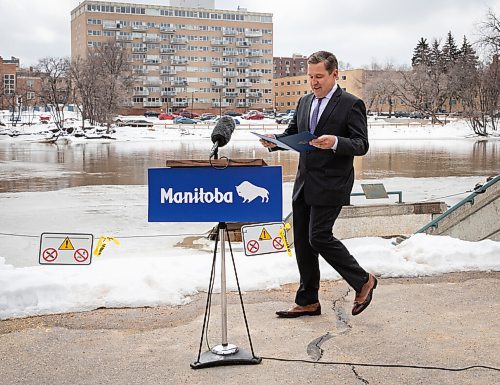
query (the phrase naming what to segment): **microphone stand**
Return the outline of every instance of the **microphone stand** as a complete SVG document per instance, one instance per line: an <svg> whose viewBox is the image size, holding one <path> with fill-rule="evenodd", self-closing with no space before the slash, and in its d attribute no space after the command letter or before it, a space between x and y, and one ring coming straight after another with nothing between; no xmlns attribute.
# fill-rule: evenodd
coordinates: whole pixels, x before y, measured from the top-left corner
<svg viewBox="0 0 500 385"><path fill-rule="evenodd" d="M254 352L240 288L233 255L228 233L226 222L218 222L214 251L214 255L208 293L202 332L197 360L189 366L193 369L198 369L216 366L252 364L259 364L263 358L255 356ZM226 286L226 277L225 246L226 234L227 236L230 250L242 309L251 351L250 353L243 349L239 349L236 345L227 343L227 309ZM201 354L201 350L203 341L203 337L208 330L208 326L213 285L217 250L217 244L220 239L221 267L221 287L220 291L221 301L221 318L222 340L220 344ZM214 159L219 159L218 154L218 147L214 152Z"/></svg>

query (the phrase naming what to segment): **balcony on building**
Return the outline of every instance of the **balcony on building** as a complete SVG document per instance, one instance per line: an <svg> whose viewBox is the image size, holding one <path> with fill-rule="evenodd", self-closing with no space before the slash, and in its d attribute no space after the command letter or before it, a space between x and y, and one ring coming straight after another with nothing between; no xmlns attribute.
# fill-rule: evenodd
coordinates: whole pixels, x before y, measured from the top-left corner
<svg viewBox="0 0 500 385"><path fill-rule="evenodd" d="M172 102L172 106L174 107L178 107L187 108L189 105L187 100L183 101L176 101Z"/></svg>
<svg viewBox="0 0 500 385"><path fill-rule="evenodd" d="M240 94L237 92L233 92L225 91L224 94L225 97L236 97Z"/></svg>
<svg viewBox="0 0 500 385"><path fill-rule="evenodd" d="M147 47L145 46L141 46L143 47L132 47L132 52L135 53L142 53L147 52Z"/></svg>
<svg viewBox="0 0 500 385"><path fill-rule="evenodd" d="M243 61L239 61L236 63L236 67L244 68L252 66L250 62Z"/></svg>
<svg viewBox="0 0 500 385"><path fill-rule="evenodd" d="M262 31L253 31L249 29L245 29L244 36L247 37L262 37L263 35Z"/></svg>
<svg viewBox="0 0 500 385"><path fill-rule="evenodd" d="M211 45L216 46L225 46L229 45L229 40L226 39L214 38L212 39L211 40Z"/></svg>
<svg viewBox="0 0 500 385"><path fill-rule="evenodd" d="M247 41L237 41L236 43L236 47L247 48L251 46L251 43Z"/></svg>
<svg viewBox="0 0 500 385"><path fill-rule="evenodd" d="M162 107L162 105L161 101L144 101L143 104L144 107Z"/></svg>
<svg viewBox="0 0 500 385"><path fill-rule="evenodd" d="M143 41L146 42L150 43L153 42L160 42L160 37L158 35L152 34L151 35L147 34L147 35L143 37Z"/></svg>
<svg viewBox="0 0 500 385"><path fill-rule="evenodd" d="M253 83L246 81L244 82L238 82L236 83L236 87L241 88L247 88L252 86L253 84Z"/></svg>
<svg viewBox="0 0 500 385"><path fill-rule="evenodd" d="M222 29L223 36L236 36L238 32L237 29L233 28L227 28L227 27Z"/></svg>
<svg viewBox="0 0 500 385"><path fill-rule="evenodd" d="M246 94L248 98L249 97L256 98L261 98L262 96L262 92L256 91L251 91Z"/></svg>
<svg viewBox="0 0 500 385"><path fill-rule="evenodd" d="M160 70L160 74L165 75L175 75L177 71L176 70L175 68L169 67L162 67Z"/></svg>
<svg viewBox="0 0 500 385"><path fill-rule="evenodd" d="M133 69L133 74L138 75L145 75L147 73L147 69L143 68L136 68L138 69Z"/></svg>
<svg viewBox="0 0 500 385"><path fill-rule="evenodd" d="M103 20L102 25L104 30L118 30L122 29L122 24L116 21L107 20Z"/></svg>
<svg viewBox="0 0 500 385"><path fill-rule="evenodd" d="M133 95L136 96L148 96L149 94L149 90L145 89L141 90L135 90L134 88Z"/></svg>
<svg viewBox="0 0 500 385"><path fill-rule="evenodd" d="M163 86L166 86L171 85L172 81L172 78L169 76L161 76L160 78Z"/></svg>
<svg viewBox="0 0 500 385"><path fill-rule="evenodd" d="M168 25L170 26L160 26L160 32L167 33L171 34L176 32L176 28L172 25Z"/></svg>
<svg viewBox="0 0 500 385"><path fill-rule="evenodd" d="M263 72L258 70L255 70L251 71L247 71L246 74L247 77L261 77L263 76Z"/></svg>
<svg viewBox="0 0 500 385"><path fill-rule="evenodd" d="M229 107L229 102L223 101L222 103L219 101L213 101L212 103L212 107Z"/></svg>
<svg viewBox="0 0 500 385"><path fill-rule="evenodd" d="M161 96L175 97L176 96L176 92L171 90L163 90L165 91L161 91Z"/></svg>
<svg viewBox="0 0 500 385"><path fill-rule="evenodd" d="M226 49L223 51L223 55L224 57L231 56L236 56L238 55L238 51L235 49Z"/></svg>
<svg viewBox="0 0 500 385"><path fill-rule="evenodd" d="M240 102L237 102L236 106L242 108L247 108L251 107L251 104L247 101L248 102L244 102L238 101Z"/></svg>
<svg viewBox="0 0 500 385"><path fill-rule="evenodd" d="M212 60L211 65L215 67L223 67L229 65L230 63L226 61L222 60Z"/></svg>
<svg viewBox="0 0 500 385"><path fill-rule="evenodd" d="M223 88L227 86L228 84L225 82L218 80L213 80L210 82L211 86L211 87L218 88Z"/></svg>
<svg viewBox="0 0 500 385"><path fill-rule="evenodd" d="M188 84L187 78L175 78L172 80L172 84L175 86L187 86Z"/></svg>
<svg viewBox="0 0 500 385"><path fill-rule="evenodd" d="M160 48L160 53L165 54L166 54L170 55L175 53L175 49L172 47L162 47L164 48Z"/></svg>
<svg viewBox="0 0 500 385"><path fill-rule="evenodd" d="M262 50L250 50L246 52L246 57L262 57L263 55L263 54Z"/></svg>
<svg viewBox="0 0 500 385"><path fill-rule="evenodd" d="M147 57L143 59L143 63L146 64L159 64L161 63L161 59L158 57Z"/></svg>
<svg viewBox="0 0 500 385"><path fill-rule="evenodd" d="M185 37L175 37L171 38L171 44L183 45L188 43L188 39Z"/></svg>
<svg viewBox="0 0 500 385"><path fill-rule="evenodd" d="M186 58L172 58L171 60L172 64L177 65L187 65L188 63L188 59Z"/></svg>
<svg viewBox="0 0 500 385"><path fill-rule="evenodd" d="M238 71L232 70L224 70L223 72L223 76L226 77L235 77L239 75Z"/></svg>
<svg viewBox="0 0 500 385"><path fill-rule="evenodd" d="M145 23L136 23L138 24L133 24L131 27L133 31L146 31L148 29L148 25Z"/></svg>
<svg viewBox="0 0 500 385"><path fill-rule="evenodd" d="M133 40L132 35L130 34L119 34L115 36L118 41L129 41Z"/></svg>

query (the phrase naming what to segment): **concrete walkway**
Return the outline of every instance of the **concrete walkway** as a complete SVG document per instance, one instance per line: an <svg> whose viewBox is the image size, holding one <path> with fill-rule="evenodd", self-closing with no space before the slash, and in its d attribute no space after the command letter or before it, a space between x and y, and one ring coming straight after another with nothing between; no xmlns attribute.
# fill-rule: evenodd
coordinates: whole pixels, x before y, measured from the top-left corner
<svg viewBox="0 0 500 385"><path fill-rule="evenodd" d="M500 371L476 368L457 372L409 368L361 366L362 364L409 365L460 368L475 365L500 367L500 307L498 297L500 286L500 272L447 274L443 276L412 279L380 279L371 307L357 317L349 316L353 294L344 282L323 282L321 296L323 316L292 319L277 319L273 311L288 307L294 295L295 285L289 285L279 290L245 293L244 298L255 354L264 358L261 364L230 366L193 370L190 365L197 357L205 303L205 295L198 296L187 306L128 309L104 309L88 312L0 321L0 385L124 384L281 384L398 384L477 384L484 385L500 383ZM242 348L249 349L238 297L232 293L228 297L228 341ZM221 342L219 297L214 295L208 342L213 346ZM276 361L269 358L318 361L314 363ZM334 361L351 362L347 365L320 364ZM208 350L205 343L201 352Z"/></svg>

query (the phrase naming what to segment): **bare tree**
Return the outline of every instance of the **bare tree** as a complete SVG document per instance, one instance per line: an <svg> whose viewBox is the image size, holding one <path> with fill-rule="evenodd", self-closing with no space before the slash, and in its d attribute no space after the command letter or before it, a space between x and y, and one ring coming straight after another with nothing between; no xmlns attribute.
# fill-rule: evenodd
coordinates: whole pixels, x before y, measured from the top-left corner
<svg viewBox="0 0 500 385"><path fill-rule="evenodd" d="M84 118L88 118L92 124L99 123L107 125L108 129L116 112L124 103L129 96L127 90L131 87L133 80L127 61L127 50L115 41L111 40L102 45L90 49L86 60L80 59L72 63L72 75L75 83L76 93L81 104L80 110Z"/></svg>
<svg viewBox="0 0 500 385"><path fill-rule="evenodd" d="M366 78L364 82L364 98L367 104L367 110L380 112L378 106L387 104L389 108L389 117L392 116L394 106L397 95L396 79L400 74L396 71L395 71L392 64L387 64L383 67L379 65L372 63L372 70L368 70Z"/></svg>
<svg viewBox="0 0 500 385"><path fill-rule="evenodd" d="M37 66L42 78L42 88L39 97L43 104L49 108L54 121L58 128L62 128L64 123L64 109L71 100L72 94L72 88L70 72L70 62L68 58L60 58L48 57L40 60Z"/></svg>
<svg viewBox="0 0 500 385"><path fill-rule="evenodd" d="M497 130L499 125L500 115L499 109L500 101L500 65L499 61L500 49L500 20L490 8L487 14L485 21L480 24L479 29L479 39L476 45L482 50L483 60L474 70L469 65L469 81L467 82L468 87L464 89L461 98L464 108L465 115L474 132L484 136L488 135L488 129Z"/></svg>
<svg viewBox="0 0 500 385"><path fill-rule="evenodd" d="M399 76L394 85L396 89L396 96L400 98L405 104L417 111L432 118L432 124L441 123L437 116L439 113L448 97L446 86L446 74L436 65L431 66L423 65L419 65L408 71L399 71Z"/></svg>

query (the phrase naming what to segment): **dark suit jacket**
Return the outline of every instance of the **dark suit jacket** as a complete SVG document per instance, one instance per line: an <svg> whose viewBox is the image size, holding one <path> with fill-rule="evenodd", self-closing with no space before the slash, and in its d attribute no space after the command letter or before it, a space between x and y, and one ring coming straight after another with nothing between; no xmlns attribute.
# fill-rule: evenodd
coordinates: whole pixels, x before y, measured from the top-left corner
<svg viewBox="0 0 500 385"><path fill-rule="evenodd" d="M329 149L318 149L300 153L298 169L293 191L293 199L295 200L303 189L307 205L334 206L350 205L350 196L354 180L354 169L353 164L354 156L361 156L367 153L369 147L367 131L366 109L362 100L343 90L339 86L327 105L319 120L314 135L319 136L328 134L337 136L338 142L336 153ZM276 135L277 137L289 135L309 130L309 121L311 105L315 94L308 94L300 99L294 116L288 127L283 134Z"/></svg>

